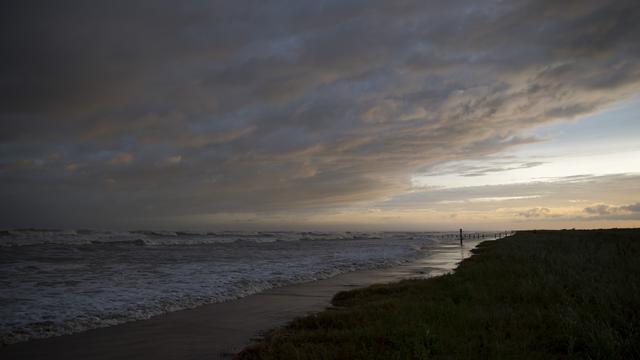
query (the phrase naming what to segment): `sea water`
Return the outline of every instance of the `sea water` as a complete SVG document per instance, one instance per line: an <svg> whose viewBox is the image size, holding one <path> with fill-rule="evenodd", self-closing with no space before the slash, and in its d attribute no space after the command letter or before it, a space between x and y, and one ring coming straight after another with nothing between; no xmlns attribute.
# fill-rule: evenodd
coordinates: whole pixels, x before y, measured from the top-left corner
<svg viewBox="0 0 640 360"><path fill-rule="evenodd" d="M295 232L161 232L142 231L120 232L84 230L69 231L51 230L10 230L0 232L0 343L7 344L33 339L65 334L137 320L168 312L190 308L207 303L227 301L279 286L327 278L343 273L357 270L392 266L423 256L440 241L433 233Z"/></svg>

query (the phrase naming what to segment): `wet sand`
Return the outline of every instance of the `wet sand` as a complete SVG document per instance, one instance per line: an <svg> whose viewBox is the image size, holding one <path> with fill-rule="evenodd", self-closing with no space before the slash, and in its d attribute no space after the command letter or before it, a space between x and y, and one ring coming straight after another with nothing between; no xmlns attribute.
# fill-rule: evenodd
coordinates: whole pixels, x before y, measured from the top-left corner
<svg viewBox="0 0 640 360"><path fill-rule="evenodd" d="M470 250L482 241L466 241L463 249L458 245L444 245L434 248L428 256L410 263L391 268L361 271L340 275L329 279L272 289L233 301L206 305L193 309L174 312L149 319L75 334L14 344L0 349L0 358L7 360L12 359L228 359L266 330L283 325L295 317L322 310L330 305L330 301L337 292L380 283L386 283L409 278L425 278L444 274L454 269L459 262L470 255Z"/></svg>

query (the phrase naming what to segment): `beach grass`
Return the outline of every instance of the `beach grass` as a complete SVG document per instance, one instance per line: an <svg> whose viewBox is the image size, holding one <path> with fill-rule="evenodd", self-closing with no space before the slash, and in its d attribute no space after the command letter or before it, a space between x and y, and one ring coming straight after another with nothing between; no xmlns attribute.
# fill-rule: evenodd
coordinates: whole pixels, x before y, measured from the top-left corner
<svg viewBox="0 0 640 360"><path fill-rule="evenodd" d="M339 293L333 299L333 307L317 314L297 319L286 326L269 332L263 341L247 348L238 355L239 359L573 359L640 359L640 229L612 229L606 230L523 231L509 237L480 244L472 256L461 263L455 273L425 280L409 280Z"/></svg>

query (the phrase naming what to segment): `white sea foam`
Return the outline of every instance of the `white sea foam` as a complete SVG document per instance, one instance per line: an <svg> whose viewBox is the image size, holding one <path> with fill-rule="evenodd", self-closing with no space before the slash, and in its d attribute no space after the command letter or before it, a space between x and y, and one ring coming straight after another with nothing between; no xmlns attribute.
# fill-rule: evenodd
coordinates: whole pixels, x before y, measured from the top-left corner
<svg viewBox="0 0 640 360"><path fill-rule="evenodd" d="M64 231L21 230L3 232L0 239L0 342L7 344L31 339L71 333L98 327L108 326L209 303L239 298L273 287L331 277L341 273L367 268L384 267L405 262L423 254L436 241L426 233L232 232L203 233L191 232L151 232L147 231L119 232L80 230Z"/></svg>

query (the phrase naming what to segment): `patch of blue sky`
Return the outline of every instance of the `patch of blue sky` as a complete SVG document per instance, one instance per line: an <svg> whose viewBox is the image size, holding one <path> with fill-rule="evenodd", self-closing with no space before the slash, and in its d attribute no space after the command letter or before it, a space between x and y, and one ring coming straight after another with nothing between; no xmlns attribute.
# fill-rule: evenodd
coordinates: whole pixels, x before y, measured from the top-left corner
<svg viewBox="0 0 640 360"><path fill-rule="evenodd" d="M500 154L480 159L459 161L439 166L426 173L413 175L412 182L415 187L459 187L506 184L539 181L549 181L560 178L579 175L640 174L640 97L619 104L604 111L574 120L556 123L532 130L533 135L544 140L539 142L510 149Z"/></svg>

